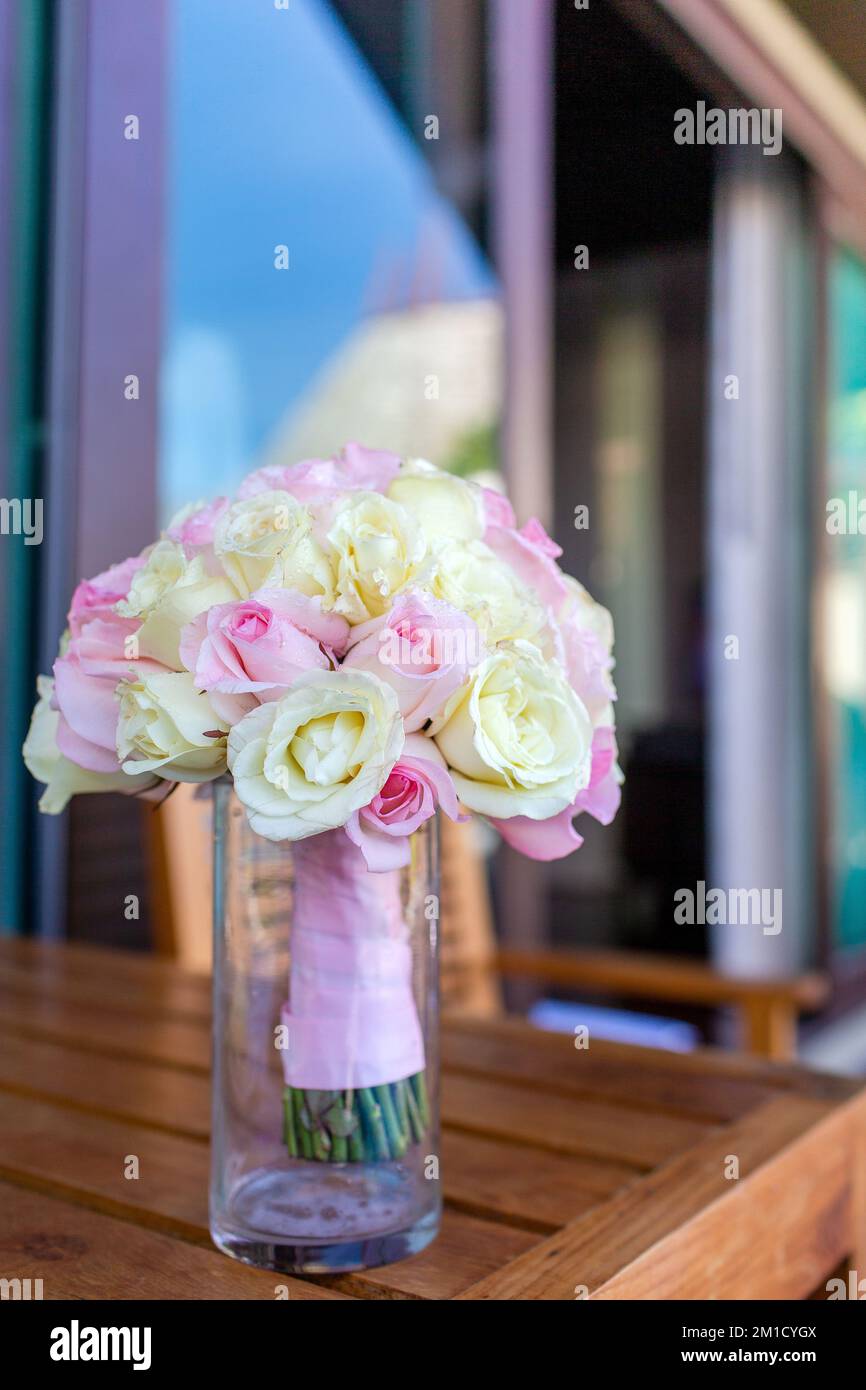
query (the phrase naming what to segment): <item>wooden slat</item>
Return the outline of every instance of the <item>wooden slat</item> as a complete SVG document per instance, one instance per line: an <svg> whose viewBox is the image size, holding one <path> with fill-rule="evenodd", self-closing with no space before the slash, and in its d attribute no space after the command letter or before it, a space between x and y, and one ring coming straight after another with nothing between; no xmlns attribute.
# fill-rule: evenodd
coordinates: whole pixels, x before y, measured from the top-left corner
<svg viewBox="0 0 866 1390"><path fill-rule="evenodd" d="M526 1229L548 1233L564 1225L576 1215L592 1209L599 1201L636 1178L635 1170L627 1165L572 1156L568 1157L445 1129L442 1138L442 1171L446 1200L450 1205L485 1216L498 1212L507 1221L520 1224Z"/></svg>
<svg viewBox="0 0 866 1390"><path fill-rule="evenodd" d="M474 1025L453 1021L444 1029L441 1048L444 1068L522 1082L576 1098L591 1094L630 1108L662 1110L712 1122L733 1119L766 1100L773 1091L767 1084L718 1074L688 1073L653 1050L638 1063L626 1065L607 1050L608 1044L591 1043L587 1049L575 1049L572 1037L565 1034L504 1034L491 1030L483 1033Z"/></svg>
<svg viewBox="0 0 866 1390"><path fill-rule="evenodd" d="M208 1148L197 1141L4 1093L0 1095L0 1177L86 1202L98 1209L194 1241L200 1241L207 1228ZM124 1166L129 1155L138 1158L140 1177L129 1180L124 1175Z"/></svg>
<svg viewBox="0 0 866 1390"><path fill-rule="evenodd" d="M505 974L529 978L539 978L554 983L639 997L661 999L696 1004L714 1004L773 999L786 1000L801 1007L816 1007L826 1000L830 985L826 977L809 971L797 976L753 980L723 975L705 963L687 958L625 951L581 950L577 951L504 949L497 952L496 967Z"/></svg>
<svg viewBox="0 0 866 1390"><path fill-rule="evenodd" d="M843 1255L850 1235L851 1129L859 1103L834 1111L822 1102L790 1097L772 1101L722 1133L708 1137L701 1145L572 1223L463 1295L471 1299L574 1299L581 1285L596 1299L804 1299ZM725 1177L731 1154L739 1159L739 1179Z"/></svg>
<svg viewBox="0 0 866 1390"><path fill-rule="evenodd" d="M209 976L182 970L165 961L136 953L77 944L62 944L2 937L0 941L0 978L19 979L37 979L47 984L71 986L70 1001L85 996L104 1003L109 996L122 999L130 1005L138 1004L174 1014L207 1020L210 1016L211 981Z"/></svg>
<svg viewBox="0 0 866 1390"><path fill-rule="evenodd" d="M592 1156L647 1169L695 1143L709 1130L706 1124L652 1112L636 1113L599 1101L584 1101L577 1105L568 1098L502 1082L448 1073L443 1079L442 1109L443 1123L467 1132L495 1137L510 1142L517 1141L555 1153Z"/></svg>
<svg viewBox="0 0 866 1390"><path fill-rule="evenodd" d="M113 1300L274 1300L281 1285L292 1301L343 1299L347 1294L300 1279L252 1268L226 1258L218 1252L183 1242L77 1205L5 1183L0 1183L0 1277L41 1280L44 1300L98 1300L110 1295Z"/></svg>
<svg viewBox="0 0 866 1390"><path fill-rule="evenodd" d="M495 1269L503 1267L534 1246L538 1237L508 1226L479 1220L445 1209L438 1238L423 1253L389 1266L327 1280L328 1286L359 1297L404 1298L450 1300ZM485 1270L481 1276L473 1272Z"/></svg>
<svg viewBox="0 0 866 1390"><path fill-rule="evenodd" d="M643 1070L660 1068L688 1087L689 1078L723 1078L733 1081L746 1081L776 1093L788 1091L841 1102L860 1093L864 1083L840 1075L817 1072L797 1064L778 1062L740 1052L731 1052L712 1047L699 1047L690 1052L663 1052L656 1049L599 1040L588 1050L597 1058L603 1058L624 1076L634 1075L636 1089L640 1086ZM490 1020L446 1017L442 1020L445 1036L454 1033L483 1040L490 1038L507 1039L541 1050L561 1049L563 1035L529 1027L523 1019L512 1017Z"/></svg>
<svg viewBox="0 0 866 1390"><path fill-rule="evenodd" d="M202 988L206 996L209 992L209 975L202 972L186 970L174 962L140 951L91 944L79 941L48 941L31 937L0 937L0 958L11 963L33 963L39 961L55 961L62 971L72 973L98 973L133 980L147 980L169 986L181 984Z"/></svg>
<svg viewBox="0 0 866 1390"><path fill-rule="evenodd" d="M210 1032L201 1025L154 1016L148 1017L127 1012L119 1000L117 1008L106 1006L98 1008L84 1004L69 1003L41 994L25 997L0 987L0 1040L4 1031L36 1041L46 1040L120 1058L145 1060L205 1072L210 1064Z"/></svg>
<svg viewBox="0 0 866 1390"><path fill-rule="evenodd" d="M39 966L35 969L0 961L0 987L10 995L31 998L36 995L86 1007L120 1009L138 1015L196 1024L206 1029L210 1024L211 1008L209 996L197 1002L178 991L163 991L160 985L144 981L129 982L60 972L52 965Z"/></svg>
<svg viewBox="0 0 866 1390"><path fill-rule="evenodd" d="M210 1085L207 1076L174 1070L154 1063L99 1056L57 1042L43 1042L0 1032L0 1090L63 1104L85 1111L145 1124L202 1141L207 1140L210 1128Z"/></svg>

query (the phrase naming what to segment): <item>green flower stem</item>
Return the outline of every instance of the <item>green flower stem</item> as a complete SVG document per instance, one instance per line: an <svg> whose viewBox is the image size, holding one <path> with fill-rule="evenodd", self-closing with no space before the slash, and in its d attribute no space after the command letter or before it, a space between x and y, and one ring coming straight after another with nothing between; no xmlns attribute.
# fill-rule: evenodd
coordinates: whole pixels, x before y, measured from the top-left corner
<svg viewBox="0 0 866 1390"><path fill-rule="evenodd" d="M291 1156L297 1157L299 1153L298 1143L295 1125L292 1092L291 1088L285 1087L283 1094L284 1132L284 1140Z"/></svg>
<svg viewBox="0 0 866 1390"><path fill-rule="evenodd" d="M337 1163L392 1160L401 1158L412 1144L422 1142L429 1125L429 1104L423 1072L412 1077L364 1089L328 1092L285 1087L283 1093L283 1140L290 1155L316 1161ZM354 1119L354 1127L349 1130L349 1115Z"/></svg>
<svg viewBox="0 0 866 1390"><path fill-rule="evenodd" d="M414 1093L424 1129L428 1128L430 1121L430 1113L424 1073L419 1072L409 1080Z"/></svg>
<svg viewBox="0 0 866 1390"><path fill-rule="evenodd" d="M407 1085L407 1081L400 1081L391 1085L398 1122L406 1147L411 1143L411 1133L409 1119L408 1106L405 1093Z"/></svg>
<svg viewBox="0 0 866 1390"><path fill-rule="evenodd" d="M374 1093L381 1109L392 1157L397 1158L402 1157L406 1150L406 1143L399 1125L389 1086L384 1084L374 1087Z"/></svg>
<svg viewBox="0 0 866 1390"><path fill-rule="evenodd" d="M425 1129L413 1090L408 1080L404 1086L411 1129L414 1142L420 1142L424 1135Z"/></svg>
<svg viewBox="0 0 866 1390"><path fill-rule="evenodd" d="M319 1161L328 1161L331 1148L331 1138L328 1132L317 1118L314 1122L312 1133L313 1157Z"/></svg>
<svg viewBox="0 0 866 1390"><path fill-rule="evenodd" d="M346 1108L351 1108L353 1114L357 1121L357 1125L348 1137L348 1156L350 1161L362 1161L366 1158L366 1154L360 1113L356 1096L349 1090L346 1094Z"/></svg>
<svg viewBox="0 0 866 1390"><path fill-rule="evenodd" d="M304 1104L303 1093L300 1089L292 1088L292 1096L294 1113L301 1153L306 1160L314 1158L312 1139L311 1135L304 1121Z"/></svg>
<svg viewBox="0 0 866 1390"><path fill-rule="evenodd" d="M360 1108L364 1123L365 1133L372 1145L376 1159L388 1160L391 1155L381 1109L375 1098L373 1091L369 1088L361 1088L357 1093Z"/></svg>

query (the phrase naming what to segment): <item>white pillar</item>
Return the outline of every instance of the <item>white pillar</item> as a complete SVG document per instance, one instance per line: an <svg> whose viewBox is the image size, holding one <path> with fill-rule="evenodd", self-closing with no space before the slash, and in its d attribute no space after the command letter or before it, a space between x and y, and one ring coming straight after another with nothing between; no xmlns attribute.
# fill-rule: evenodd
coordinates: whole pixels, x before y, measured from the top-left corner
<svg viewBox="0 0 866 1390"><path fill-rule="evenodd" d="M553 520L552 412L553 176L552 143L553 103L553 13L551 0L493 0L493 233L496 267L501 280L506 323L504 417L502 435L503 464L509 493L521 524L535 515L549 528Z"/></svg>
<svg viewBox="0 0 866 1390"><path fill-rule="evenodd" d="M508 490L520 524L535 516L551 529L553 506L552 414L552 306L554 263L552 219L553 187L552 133L553 115L553 8L550 0L492 0L493 239L505 318L504 408L501 435L502 464ZM499 879L498 920L503 938L512 945L542 944L548 936L545 868L503 846ZM525 984L519 1003L527 1004L534 990Z"/></svg>
<svg viewBox="0 0 866 1390"><path fill-rule="evenodd" d="M712 935L714 962L723 970L749 977L781 975L801 967L808 955L812 906L808 668L808 556L810 527L807 504L811 374L807 369L807 311L813 280L798 172L783 156L769 158L752 148L731 148L717 182L713 253L712 338L709 380L710 464L708 556L710 597L708 621L709 889L782 889L782 930L774 936L757 924L717 926Z"/></svg>

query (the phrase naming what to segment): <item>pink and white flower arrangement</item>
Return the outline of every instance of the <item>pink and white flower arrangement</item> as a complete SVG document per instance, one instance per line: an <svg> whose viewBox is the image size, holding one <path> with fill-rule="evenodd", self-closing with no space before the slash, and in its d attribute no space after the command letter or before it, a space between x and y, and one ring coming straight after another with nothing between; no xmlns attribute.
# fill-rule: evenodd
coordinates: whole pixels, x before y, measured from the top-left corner
<svg viewBox="0 0 866 1390"><path fill-rule="evenodd" d="M44 677L23 753L30 770L47 785L40 808L58 813L74 793L124 788L137 794L179 781L203 782L229 774L255 830L272 839L300 839L341 828L375 871L408 863L408 836L439 809L456 820L471 811L490 819L510 845L540 860L561 857L582 843L571 822L583 811L608 824L617 810L621 778L616 759L611 617L557 563L561 552L537 520L518 528L507 498L426 464L350 444L338 458L261 469L245 478L235 497L194 504L175 517L155 545L77 587L51 681Z"/></svg>
<svg viewBox="0 0 866 1390"><path fill-rule="evenodd" d="M507 498L430 466L352 444L338 458L260 469L243 481L235 497L194 504L173 519L156 544L76 588L52 677L42 677L23 756L32 774L46 785L39 807L58 814L74 794L116 789L157 798L178 782L203 783L229 776L254 832L273 841L294 841L289 997L279 1015L293 1042L282 1054L284 1141L292 1155L340 1162L400 1159L410 1141L421 1145L427 1124L424 1039L413 989L413 962L399 873L411 860L410 836L440 811L456 822L472 812L489 819L509 845L538 860L560 858L582 844L572 821L584 812L607 824L616 813L621 792L614 727L611 618L557 563L561 552L535 519L519 529Z"/></svg>

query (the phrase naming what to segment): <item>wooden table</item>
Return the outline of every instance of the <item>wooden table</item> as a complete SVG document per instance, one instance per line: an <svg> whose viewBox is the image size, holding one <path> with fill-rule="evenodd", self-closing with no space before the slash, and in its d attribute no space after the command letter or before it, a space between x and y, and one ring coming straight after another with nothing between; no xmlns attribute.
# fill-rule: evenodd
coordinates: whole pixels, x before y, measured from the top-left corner
<svg viewBox="0 0 866 1390"><path fill-rule="evenodd" d="M866 1273L866 1093L851 1082L717 1052L678 1055L595 1042L577 1051L570 1036L539 1033L518 1022L449 1021L443 1035L444 1074L442 1164L446 1209L441 1236L426 1252L389 1267L330 1279L288 1278L242 1266L212 1249L207 1232L209 989L207 980L157 960L91 948L7 942L0 944L0 1278L43 1278L44 1298L274 1299L275 1283L286 1283L291 1299L388 1298L452 1299L799 1298L810 1296L846 1258ZM139 1158L139 1178L123 1175L129 1155Z"/></svg>

